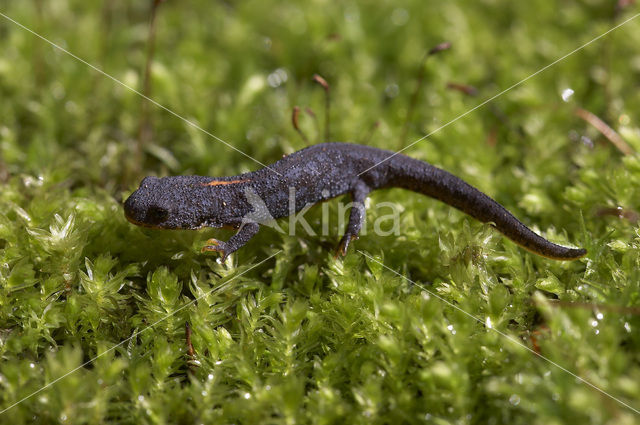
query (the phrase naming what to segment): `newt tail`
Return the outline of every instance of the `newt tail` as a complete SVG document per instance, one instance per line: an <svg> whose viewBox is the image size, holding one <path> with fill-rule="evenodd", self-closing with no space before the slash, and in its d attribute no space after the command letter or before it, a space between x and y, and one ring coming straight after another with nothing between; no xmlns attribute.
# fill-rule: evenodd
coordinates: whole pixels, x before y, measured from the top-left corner
<svg viewBox="0 0 640 425"><path fill-rule="evenodd" d="M533 253L555 260L574 260L586 255L587 251L583 249L571 248L555 244L538 235L521 222L499 203L466 182L446 171L433 166L425 162L406 157L402 157L394 161L397 156L389 160L396 176L391 182L391 186L400 187L424 194L441 201L471 216L481 222L491 224L494 228L520 246Z"/></svg>

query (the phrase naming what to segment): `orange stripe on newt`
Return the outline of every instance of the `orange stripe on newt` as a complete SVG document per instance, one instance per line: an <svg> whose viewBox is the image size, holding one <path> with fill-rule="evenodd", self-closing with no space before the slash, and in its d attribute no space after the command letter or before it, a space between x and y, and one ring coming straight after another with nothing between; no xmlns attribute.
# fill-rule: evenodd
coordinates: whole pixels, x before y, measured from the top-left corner
<svg viewBox="0 0 640 425"><path fill-rule="evenodd" d="M219 180L214 180L210 182L206 183L202 185L209 186L227 185L245 182L250 181L247 179L243 180L233 180L229 181Z"/></svg>

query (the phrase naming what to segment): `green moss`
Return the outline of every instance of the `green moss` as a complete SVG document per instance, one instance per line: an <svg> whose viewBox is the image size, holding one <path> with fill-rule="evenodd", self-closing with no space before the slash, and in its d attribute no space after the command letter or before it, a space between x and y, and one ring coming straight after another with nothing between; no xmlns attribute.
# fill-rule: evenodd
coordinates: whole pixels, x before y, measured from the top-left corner
<svg viewBox="0 0 640 425"><path fill-rule="evenodd" d="M150 108L153 135L139 164L135 156L142 98L0 16L0 406L2 423L541 423L634 423L640 404L640 240L636 215L640 208L640 162L636 154L624 157L600 133L573 113L578 106L595 113L638 150L637 95L639 34L633 21L454 123L448 122L633 15L635 5L617 14L608 3L495 2L295 2L251 1L232 3L164 1L159 10L151 82L153 99L265 164L306 145L289 123L293 106L311 107L323 122L323 92L310 78L316 72L331 82L332 139L397 149L444 125L448 125L406 152L448 169L489 193L550 240L587 247L588 257L568 264L530 255L485 226L433 200L398 190L374 192L370 202L388 201L402 209L399 235L380 236L368 229L344 261L331 258L341 231L332 219L327 236L286 235L267 228L223 265L199 251L207 237L229 237L224 231L156 231L134 227L124 219L120 203L144 175L190 174L230 175L257 168L255 163L160 108ZM142 90L150 3L63 1L10 2L0 11L138 90ZM423 52L447 39L454 48L429 59L406 141L399 141ZM305 113L299 124L314 142L322 139L322 129ZM446 89L448 81L475 86L477 98ZM322 228L322 209L314 208L306 216L314 229ZM531 349L618 399L613 399L538 356ZM388 211L369 209L369 225ZM567 87L576 91L567 103L560 96ZM627 219L610 214L619 205ZM337 217L336 203L329 203L330 217Z"/></svg>

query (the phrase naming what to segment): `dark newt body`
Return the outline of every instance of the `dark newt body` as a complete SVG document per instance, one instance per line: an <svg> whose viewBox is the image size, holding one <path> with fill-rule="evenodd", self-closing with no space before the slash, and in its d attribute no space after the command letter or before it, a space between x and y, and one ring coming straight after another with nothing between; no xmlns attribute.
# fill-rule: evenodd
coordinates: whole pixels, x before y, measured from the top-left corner
<svg viewBox="0 0 640 425"><path fill-rule="evenodd" d="M489 222L499 231L519 245L539 255L554 259L565 260L576 259L586 254L586 250L564 247L550 242L530 230L497 202L457 177L425 162L388 151L366 146L343 143L326 143L311 146L287 156L267 168L233 177L217 178L196 176L146 177L138 188L125 202L125 215L133 224L164 229L197 229L203 227L232 227L240 229L228 242L214 241L205 250L219 251L225 257L243 246L258 232L260 224L271 218L278 219L299 211L305 207L347 193L352 196L353 206L345 234L340 244L340 249L344 255L351 239L357 238L364 215L364 202L369 192L376 189L395 187L403 188L427 195L446 203L485 223ZM295 191L295 205L290 205L291 191Z"/></svg>

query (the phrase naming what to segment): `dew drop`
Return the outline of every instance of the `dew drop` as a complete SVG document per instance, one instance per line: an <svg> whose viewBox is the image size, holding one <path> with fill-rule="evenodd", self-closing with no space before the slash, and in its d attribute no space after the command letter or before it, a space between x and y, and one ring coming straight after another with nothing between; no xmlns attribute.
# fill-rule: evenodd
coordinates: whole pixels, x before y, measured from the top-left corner
<svg viewBox="0 0 640 425"><path fill-rule="evenodd" d="M397 8L392 11L391 18L392 23L397 26L402 26L407 23L407 22L409 18L409 14L406 9L401 8Z"/></svg>
<svg viewBox="0 0 640 425"><path fill-rule="evenodd" d="M344 16L345 20L348 22L354 22L359 20L359 15L352 10L347 10L349 11L345 11Z"/></svg>
<svg viewBox="0 0 640 425"><path fill-rule="evenodd" d="M396 97L399 93L399 88L397 84L393 83L392 84L388 84L386 88L385 89L385 93L388 97L392 98Z"/></svg>
<svg viewBox="0 0 640 425"><path fill-rule="evenodd" d="M286 71L282 68L278 68L267 77L267 82L272 88L276 88L280 86L285 83L288 79L288 75Z"/></svg>
<svg viewBox="0 0 640 425"><path fill-rule="evenodd" d="M271 49L272 44L272 40L268 37L264 37L262 40L262 47L267 51Z"/></svg>
<svg viewBox="0 0 640 425"><path fill-rule="evenodd" d="M589 148L593 148L594 147L594 143L589 137L582 135L580 139L583 144Z"/></svg>
<svg viewBox="0 0 640 425"><path fill-rule="evenodd" d="M563 90L561 96L563 100L563 101L568 102L574 93L574 90L570 88L566 88L568 89Z"/></svg>
<svg viewBox="0 0 640 425"><path fill-rule="evenodd" d="M514 394L509 398L509 402L513 405L516 406L520 403L520 398L518 395Z"/></svg>
<svg viewBox="0 0 640 425"><path fill-rule="evenodd" d="M492 322L490 317L488 315L485 322L487 328L492 329Z"/></svg>

